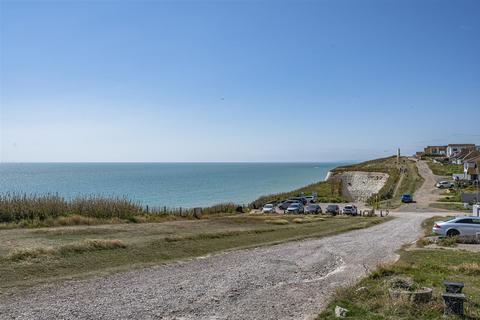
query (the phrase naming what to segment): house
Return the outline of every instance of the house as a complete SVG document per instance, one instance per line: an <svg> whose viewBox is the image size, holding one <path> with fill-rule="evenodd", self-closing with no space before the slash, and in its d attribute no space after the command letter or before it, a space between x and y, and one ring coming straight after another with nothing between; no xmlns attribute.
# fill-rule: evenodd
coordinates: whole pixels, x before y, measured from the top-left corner
<svg viewBox="0 0 480 320"><path fill-rule="evenodd" d="M477 157L470 158L470 160L464 162L464 174L465 176L469 176L469 180L473 181L478 180L479 180L479 169L477 160L480 160L480 155L477 155Z"/></svg>
<svg viewBox="0 0 480 320"><path fill-rule="evenodd" d="M450 158L451 157L458 153L459 153L464 150L467 149L471 150L476 148L475 145L476 144L449 144L448 146L447 144L446 155L446 156Z"/></svg>
<svg viewBox="0 0 480 320"><path fill-rule="evenodd" d="M450 162L456 164L462 164L466 162L472 162L471 160L476 158L480 156L480 152L474 149L472 150L468 149L464 149L464 150L450 158Z"/></svg>
<svg viewBox="0 0 480 320"><path fill-rule="evenodd" d="M462 158L463 162L477 162L480 157L480 151L477 151L476 149L471 151L464 157Z"/></svg>
<svg viewBox="0 0 480 320"><path fill-rule="evenodd" d="M447 152L447 146L426 146L428 147L424 148L424 153L427 155L441 155L445 156Z"/></svg>
<svg viewBox="0 0 480 320"><path fill-rule="evenodd" d="M415 157L419 159L420 159L426 154L423 152L416 152Z"/></svg>
<svg viewBox="0 0 480 320"><path fill-rule="evenodd" d="M467 156L470 152L470 150L466 149L463 150L453 155L449 158L449 162L453 164L463 164L462 159Z"/></svg>

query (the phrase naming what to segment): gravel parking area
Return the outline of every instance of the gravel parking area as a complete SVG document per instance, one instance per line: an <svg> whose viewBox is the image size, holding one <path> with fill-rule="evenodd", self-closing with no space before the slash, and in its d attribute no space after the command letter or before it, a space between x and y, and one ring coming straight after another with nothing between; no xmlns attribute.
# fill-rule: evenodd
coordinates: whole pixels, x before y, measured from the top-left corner
<svg viewBox="0 0 480 320"><path fill-rule="evenodd" d="M395 251L405 243L414 241L421 232L420 221L434 213L396 213L397 219L366 229L354 231L322 239L312 239L253 249L227 252L166 265L80 280L76 280L40 285L27 290L7 293L0 295L0 318L5 319L259 319L312 319L324 305L335 288L352 283L379 263L396 259Z"/></svg>

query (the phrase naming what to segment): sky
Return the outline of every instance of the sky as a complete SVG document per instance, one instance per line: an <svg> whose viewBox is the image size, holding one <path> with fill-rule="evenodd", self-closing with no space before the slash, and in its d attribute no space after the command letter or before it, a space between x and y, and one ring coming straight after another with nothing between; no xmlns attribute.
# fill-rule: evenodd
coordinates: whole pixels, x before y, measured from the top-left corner
<svg viewBox="0 0 480 320"><path fill-rule="evenodd" d="M37 162L126 161L151 162L200 161L341 161L369 159L394 154L398 146L404 154L411 154L427 145L454 143L480 143L480 1L403 0L233 1L0 1L0 162Z"/></svg>

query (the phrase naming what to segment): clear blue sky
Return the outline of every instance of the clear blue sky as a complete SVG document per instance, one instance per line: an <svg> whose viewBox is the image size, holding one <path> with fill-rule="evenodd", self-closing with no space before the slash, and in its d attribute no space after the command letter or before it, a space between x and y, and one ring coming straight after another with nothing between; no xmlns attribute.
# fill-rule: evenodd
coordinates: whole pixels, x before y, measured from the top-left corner
<svg viewBox="0 0 480 320"><path fill-rule="evenodd" d="M1 11L1 161L324 161L372 158L394 153L397 147L410 154L427 144L460 143L480 143L480 1L391 1L387 0L369 1L225 1L81 1L33 2L1 0Z"/></svg>

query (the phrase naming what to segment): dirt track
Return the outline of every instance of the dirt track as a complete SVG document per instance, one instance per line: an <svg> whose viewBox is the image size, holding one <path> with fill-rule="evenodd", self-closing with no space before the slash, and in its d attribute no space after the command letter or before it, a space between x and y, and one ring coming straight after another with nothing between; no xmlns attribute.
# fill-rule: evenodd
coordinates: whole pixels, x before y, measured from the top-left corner
<svg viewBox="0 0 480 320"><path fill-rule="evenodd" d="M397 219L366 229L358 230L322 239L311 239L255 249L234 251L161 266L86 279L38 286L26 292L0 296L0 318L5 319L301 319L313 318L326 303L336 288L350 284L356 281L379 263L395 260L395 251L405 243L414 241L421 232L420 222L434 213L423 212L407 213L394 213ZM428 175L428 171L422 169L420 173Z"/></svg>
<svg viewBox="0 0 480 320"><path fill-rule="evenodd" d="M416 161L419 173L424 179L424 182L420 188L415 192L413 196L415 203L408 204L401 207L397 211L407 212L430 211L433 209L428 207L430 203L437 201L441 192L440 189L435 188L435 184L442 178L440 177L436 177L432 172L425 161Z"/></svg>

